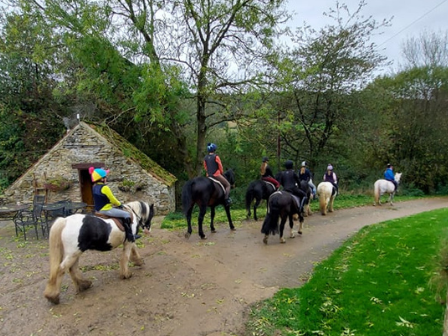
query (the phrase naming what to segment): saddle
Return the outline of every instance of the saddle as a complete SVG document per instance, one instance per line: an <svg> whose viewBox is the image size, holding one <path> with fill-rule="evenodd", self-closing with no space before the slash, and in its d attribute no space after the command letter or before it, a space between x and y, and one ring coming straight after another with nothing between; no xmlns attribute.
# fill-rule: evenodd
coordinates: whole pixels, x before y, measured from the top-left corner
<svg viewBox="0 0 448 336"><path fill-rule="evenodd" d="M125 232L125 230L123 222L124 218L112 217L105 214L99 212L95 212L94 215L94 216L105 219L112 219L115 223L119 229L120 231ZM134 216L132 212L129 212L131 216L131 220L133 223L134 217Z"/></svg>

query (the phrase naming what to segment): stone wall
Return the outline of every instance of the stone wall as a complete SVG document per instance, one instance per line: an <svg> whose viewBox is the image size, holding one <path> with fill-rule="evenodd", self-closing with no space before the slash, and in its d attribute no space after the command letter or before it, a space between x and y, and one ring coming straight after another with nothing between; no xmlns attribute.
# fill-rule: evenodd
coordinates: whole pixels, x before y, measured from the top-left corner
<svg viewBox="0 0 448 336"><path fill-rule="evenodd" d="M122 202L139 200L154 204L157 215L163 215L175 210L175 183L170 188L158 177L145 170L131 157L126 157L122 152L89 126L82 123L71 131L20 178L4 192L3 200L11 203L22 202L31 202L34 194L33 181L33 173L36 177L38 182L42 186L43 177L45 173L47 181L58 177L62 177L70 182L70 188L63 191L50 191L48 195L48 202L63 200L81 201L81 191L78 173L78 169L73 169L71 165L96 162L104 162L106 168L110 170L107 182L116 197Z"/></svg>

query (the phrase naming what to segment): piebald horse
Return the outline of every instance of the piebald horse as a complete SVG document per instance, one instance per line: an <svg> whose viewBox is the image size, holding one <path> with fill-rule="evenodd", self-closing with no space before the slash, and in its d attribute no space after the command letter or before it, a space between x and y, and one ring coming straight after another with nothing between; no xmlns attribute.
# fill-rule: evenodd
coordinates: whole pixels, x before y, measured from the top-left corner
<svg viewBox="0 0 448 336"><path fill-rule="evenodd" d="M267 214L264 220L261 231L264 235L263 243L268 244L269 235L274 235L279 233L281 243L285 243L286 241L283 236L286 220L289 219L290 233L290 238L294 238L295 236L293 229L294 224L293 219L294 214L299 216L299 227L298 232L301 236L304 220L303 213L303 209L305 201L305 197L299 201L302 203L299 206L294 199L291 193L284 191L276 191L269 197Z"/></svg>
<svg viewBox="0 0 448 336"><path fill-rule="evenodd" d="M376 204L381 205L381 201L380 199L382 195L388 193L389 195L388 201L392 206L393 204L393 199L396 191L393 182L383 179L378 179L374 184L374 205L373 203L374 207ZM398 186L401 178L402 173L395 173L394 178L397 183L397 187Z"/></svg>
<svg viewBox="0 0 448 336"><path fill-rule="evenodd" d="M58 304L60 300L60 291L62 280L66 271L70 273L76 292L81 292L91 287L92 281L83 278L78 265L81 254L87 250L109 251L123 244L123 251L120 263L120 277L126 279L132 276L128 266L129 259L136 265L141 266L144 262L137 251L135 242L125 241L125 232L121 231L113 219L104 219L95 216L83 214L75 214L64 218L58 218L50 228L49 238L50 275L43 295L52 303ZM124 205L124 209L132 214L133 221L131 225L133 234L137 233L140 227L144 228L145 233L149 233L154 212L153 205L149 206L146 202L135 201Z"/></svg>

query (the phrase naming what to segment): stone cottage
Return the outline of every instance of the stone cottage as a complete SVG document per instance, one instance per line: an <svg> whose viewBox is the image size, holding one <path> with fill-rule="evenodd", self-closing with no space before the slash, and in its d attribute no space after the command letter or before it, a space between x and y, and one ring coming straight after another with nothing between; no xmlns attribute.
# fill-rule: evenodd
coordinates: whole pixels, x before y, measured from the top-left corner
<svg viewBox="0 0 448 336"><path fill-rule="evenodd" d="M3 198L8 202L31 202L35 194L47 194L47 202L52 202L64 200L81 201L88 204L88 209L93 209L92 183L88 169L92 166L96 168L103 167L109 169L108 184L118 199L123 202L142 200L154 205L156 214L164 215L175 210L175 187L176 177L165 170L140 151L117 133L104 125L94 125L81 122L71 130L48 152L23 175L8 188L4 191Z"/></svg>

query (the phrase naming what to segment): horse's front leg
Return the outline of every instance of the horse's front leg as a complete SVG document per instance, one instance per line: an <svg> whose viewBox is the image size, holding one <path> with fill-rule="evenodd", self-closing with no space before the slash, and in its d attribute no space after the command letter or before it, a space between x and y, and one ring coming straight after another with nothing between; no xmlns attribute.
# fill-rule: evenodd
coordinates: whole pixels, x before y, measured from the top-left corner
<svg viewBox="0 0 448 336"><path fill-rule="evenodd" d="M122 254L120 261L120 277L123 279L129 279L132 275L131 271L129 269L129 261L131 253L132 248L135 243L133 242L125 241Z"/></svg>
<svg viewBox="0 0 448 336"><path fill-rule="evenodd" d="M204 204L200 206L200 209L198 219L198 228L199 232L198 232L201 239L207 239L203 231L203 222L206 212L207 206L208 205ZM212 220L213 222L213 217Z"/></svg>
<svg viewBox="0 0 448 336"><path fill-rule="evenodd" d="M187 238L187 239L191 236L192 230L191 222L192 212L194 207L194 203L188 210L186 214L187 223L188 229L187 227L187 232L185 234L185 238Z"/></svg>
<svg viewBox="0 0 448 336"><path fill-rule="evenodd" d="M215 209L214 205L213 207L212 205L211 210L210 217L211 215L210 229L212 233L216 233L216 230L214 226Z"/></svg>
<svg viewBox="0 0 448 336"><path fill-rule="evenodd" d="M332 196L330 197L329 206L329 210L327 211L332 212L334 211L333 206L334 201L335 197L336 196Z"/></svg>
<svg viewBox="0 0 448 336"><path fill-rule="evenodd" d="M230 207L231 206L227 205L225 206L225 210L229 224L230 229L233 231L235 231L236 230L234 226L231 218Z"/></svg>
<svg viewBox="0 0 448 336"><path fill-rule="evenodd" d="M390 205L393 206L393 203L394 193L391 193L389 199Z"/></svg>

